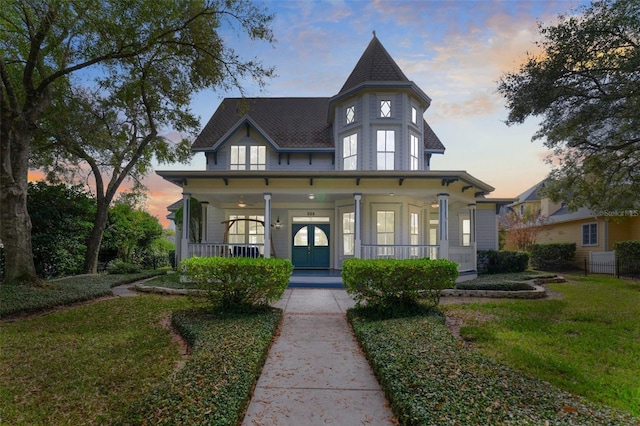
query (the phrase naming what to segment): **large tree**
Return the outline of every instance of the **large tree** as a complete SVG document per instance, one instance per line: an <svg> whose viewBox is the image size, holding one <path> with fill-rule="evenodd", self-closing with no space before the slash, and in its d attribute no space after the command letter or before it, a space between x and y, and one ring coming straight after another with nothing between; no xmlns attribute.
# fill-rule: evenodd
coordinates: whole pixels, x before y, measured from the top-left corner
<svg viewBox="0 0 640 426"><path fill-rule="evenodd" d="M579 9L576 14L560 17L557 24L538 27L543 40L537 43L538 52L529 55L518 71L504 74L499 82L498 90L506 99L509 112L507 124L521 123L531 116L541 117L541 124L533 139L541 141L554 152L549 159L553 169L544 193L555 201L565 201L570 208L588 207L596 211L610 211L640 208L640 77L640 3L636 0L603 0Z"/></svg>
<svg viewBox="0 0 640 426"><path fill-rule="evenodd" d="M142 107L150 115L152 107L167 108L166 115L176 111L185 112L192 93L205 88L241 86L244 77L251 77L261 83L272 74L272 69L264 68L257 60L243 60L225 44L219 31L223 25L240 26L250 39L272 41L272 34L268 26L272 17L261 7L247 0L202 0L186 1L164 0L131 1L73 0L5 0L0 11L0 236L4 245L6 258L6 279L36 280L30 237L31 224L27 208L27 178L33 142L44 116L63 103L53 101L60 98L60 92L69 92L71 85L96 85L109 95L128 90L135 92L124 98L132 102L143 96L156 97L158 104L150 102ZM161 112L154 117L155 128L151 127L143 137L152 140L158 137L157 121Z"/></svg>

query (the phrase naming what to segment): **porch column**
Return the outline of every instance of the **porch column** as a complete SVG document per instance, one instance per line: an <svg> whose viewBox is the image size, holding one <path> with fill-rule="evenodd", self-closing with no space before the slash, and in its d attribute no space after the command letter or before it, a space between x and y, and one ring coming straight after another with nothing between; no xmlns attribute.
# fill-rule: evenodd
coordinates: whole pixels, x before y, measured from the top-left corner
<svg viewBox="0 0 640 426"><path fill-rule="evenodd" d="M439 211L438 210L439 219L438 223L439 229L438 236L439 254L439 258L444 259L449 259L449 250L448 227L448 201L449 193L441 193L437 195L438 199Z"/></svg>
<svg viewBox="0 0 640 426"><path fill-rule="evenodd" d="M271 258L271 197L272 193L263 193L265 203L264 222L264 244L263 253L265 258Z"/></svg>
<svg viewBox="0 0 640 426"><path fill-rule="evenodd" d="M201 233L201 243L205 244L207 243L208 225L207 215L208 213L208 207L209 203L205 201L204 201L202 202L201 203L202 210Z"/></svg>
<svg viewBox="0 0 640 426"><path fill-rule="evenodd" d="M477 270L477 255L476 232L476 204L473 203L468 205L469 209L470 223L470 245L473 249L473 255L472 260L473 270Z"/></svg>
<svg viewBox="0 0 640 426"><path fill-rule="evenodd" d="M362 195L359 193L355 193L354 196L354 258L361 258L362 256L361 249L362 251L361 222L361 199Z"/></svg>
<svg viewBox="0 0 640 426"><path fill-rule="evenodd" d="M183 193L183 211L182 232L181 249L181 253L180 260L183 260L189 258L189 244L190 212L190 203L191 193Z"/></svg>

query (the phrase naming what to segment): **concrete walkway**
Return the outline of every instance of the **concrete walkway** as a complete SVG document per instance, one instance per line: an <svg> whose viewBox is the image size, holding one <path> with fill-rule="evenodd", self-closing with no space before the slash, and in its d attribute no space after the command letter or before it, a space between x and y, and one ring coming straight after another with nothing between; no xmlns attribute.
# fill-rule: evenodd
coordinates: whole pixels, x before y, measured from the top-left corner
<svg viewBox="0 0 640 426"><path fill-rule="evenodd" d="M267 425L306 425L393 425L397 423L374 375L359 347L346 320L345 311L353 305L353 299L342 289L315 289L289 288L276 305L285 311L280 334L271 348L243 422L244 426Z"/></svg>

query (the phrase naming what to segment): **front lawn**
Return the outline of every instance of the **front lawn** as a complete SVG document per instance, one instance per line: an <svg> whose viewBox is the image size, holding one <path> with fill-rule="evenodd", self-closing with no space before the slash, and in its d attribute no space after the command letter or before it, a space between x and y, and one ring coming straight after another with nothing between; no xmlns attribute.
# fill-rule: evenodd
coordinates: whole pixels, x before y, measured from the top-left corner
<svg viewBox="0 0 640 426"><path fill-rule="evenodd" d="M169 331L161 326L162 318L168 319L172 311L188 307L188 299L152 296L104 300L45 315L0 323L0 424L17 425L103 424L115 416L126 411L130 402L140 398L144 393L161 384L172 374L180 357L179 347L172 340Z"/></svg>
<svg viewBox="0 0 640 426"><path fill-rule="evenodd" d="M441 315L422 315L403 317L384 319L369 315L365 310L355 308L349 311L348 316L358 339L401 425L471 424L520 425L572 425L637 424L630 415L590 404L541 380L530 377L468 347L456 340L445 326Z"/></svg>
<svg viewBox="0 0 640 426"><path fill-rule="evenodd" d="M281 310L267 309L244 313L223 313L194 309L190 298L145 295L136 297L103 300L50 314L0 323L0 425L43 424L187 424L232 425L241 420L281 316ZM177 364L182 361L180 350L167 329L170 320L192 346L192 351L183 368L176 372Z"/></svg>
<svg viewBox="0 0 640 426"><path fill-rule="evenodd" d="M460 329L461 336L471 342L483 353L526 374L538 377L568 391L585 397L592 401L624 409L640 418L640 283L617 279L592 276L588 277L572 277L568 283L548 284L551 290L562 294L563 298L532 301L510 301L465 305L451 305L444 308L447 315L463 319L467 324Z"/></svg>

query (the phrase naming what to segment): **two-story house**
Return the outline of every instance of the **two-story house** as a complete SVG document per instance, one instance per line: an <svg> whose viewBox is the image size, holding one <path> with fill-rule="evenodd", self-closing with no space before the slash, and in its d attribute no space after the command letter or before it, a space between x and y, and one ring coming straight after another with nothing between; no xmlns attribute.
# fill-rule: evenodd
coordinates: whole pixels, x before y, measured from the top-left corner
<svg viewBox="0 0 640 426"><path fill-rule="evenodd" d="M291 259L296 268L339 269L346 258L415 257L446 258L459 262L462 277L474 277L476 269L476 249L498 249L497 208L514 200L485 198L494 188L464 171L432 171L435 158L445 153L445 147L423 117L432 100L414 82L410 81L375 36L338 93L331 97L224 99L191 148L206 155L206 171L157 171L160 176L183 189L183 223L189 222L188 201L192 196L202 203L204 215L202 236L195 241L189 239L188 226L183 226L178 249L179 257L245 255L277 256Z"/></svg>

